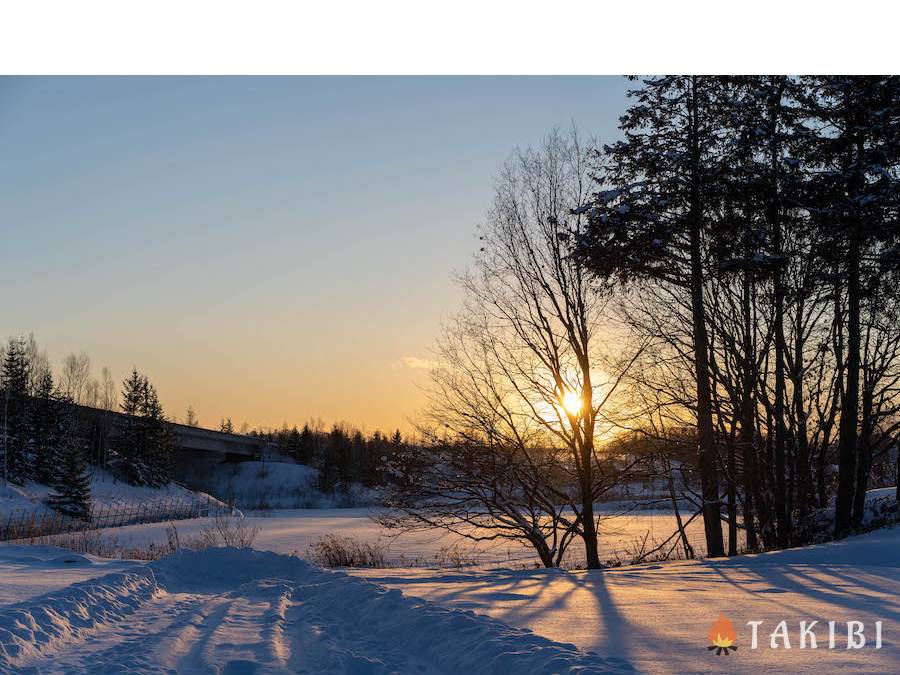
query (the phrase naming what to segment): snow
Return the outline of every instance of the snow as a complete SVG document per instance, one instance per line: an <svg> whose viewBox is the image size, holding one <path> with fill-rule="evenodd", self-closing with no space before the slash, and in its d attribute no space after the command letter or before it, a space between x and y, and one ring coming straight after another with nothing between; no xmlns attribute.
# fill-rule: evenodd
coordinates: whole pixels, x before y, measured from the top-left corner
<svg viewBox="0 0 900 675"><path fill-rule="evenodd" d="M729 559L669 562L591 571L501 569L448 571L424 568L324 571L294 556L259 550L217 549L179 553L152 563L106 561L45 546L0 546L0 673L134 672L480 673L595 673L636 671L650 673L900 673L900 526L821 545ZM364 509L313 512L284 511L250 518L265 527L255 545L289 552L301 548L304 538L332 532L362 536L376 532ZM707 630L721 613L735 624L738 650L725 657L708 650ZM845 621L862 621L870 645L860 650L845 649ZM818 621L819 650L798 649L799 621ZM787 620L794 649L769 649L769 636L779 622ZM662 516L644 512L628 515L630 525L612 520L610 529L640 528ZM164 524L117 528L118 536L148 537ZM838 648L827 649L827 621L838 621ZM762 621L759 649L751 650L749 621ZM883 622L883 648L872 647L874 622ZM870 494L870 500L893 498L888 490ZM404 545L436 547L440 542L422 540Z"/></svg>
<svg viewBox="0 0 900 675"><path fill-rule="evenodd" d="M533 631L554 640L570 641L580 648L626 659L641 673L741 673L788 672L796 674L842 672L865 673L900 673L900 528L894 527L828 544L723 560L683 561L582 572L545 571L443 572L432 570L355 570L354 574L448 607L472 610ZM844 623L838 623L838 649L799 650L796 638L799 621L819 620L819 642L827 644L827 621L863 621L871 646L858 650L846 650ZM707 651L706 631L721 612L732 621L738 633L738 650L726 658ZM780 620L788 620L794 649L769 649L769 635ZM750 650L748 621L762 620L759 650ZM884 621L883 648L872 648L874 621Z"/></svg>
<svg viewBox="0 0 900 675"><path fill-rule="evenodd" d="M0 666L11 667L22 661L42 654L60 645L80 640L100 626L122 620L152 599L158 590L151 569L139 566L128 572L116 573L78 583L26 602L5 607L0 614ZM66 564L61 559L50 564Z"/></svg>
<svg viewBox="0 0 900 675"><path fill-rule="evenodd" d="M271 457L260 461L248 461L220 464L202 475L192 475L190 483L243 510L330 508L364 506L376 502L375 491L357 483L352 484L347 491L325 493L318 489L319 472L316 468L291 461L275 452Z"/></svg>
<svg viewBox="0 0 900 675"><path fill-rule="evenodd" d="M101 468L94 468L91 478L91 500L96 512L112 510L136 508L143 504L153 503L165 500L191 502L198 499L206 502L210 497L203 493L194 492L174 483L158 488L132 486L127 483L117 479L109 472ZM22 486L11 484L0 486L0 520L15 515L46 512L51 511L43 502L52 491L50 487L39 483L29 482Z"/></svg>
<svg viewBox="0 0 900 675"><path fill-rule="evenodd" d="M377 543L384 547L386 560L395 566L439 566L449 549L457 549L467 561L472 561L483 567L533 567L538 559L531 548L516 542L475 542L441 530L397 534L386 531L370 517L380 511L372 508L339 508L335 509L300 509L251 512L244 513L248 523L260 529L253 547L281 553L305 555L310 543L329 533ZM672 511L645 509L625 513L623 504L597 505L606 513L600 524L601 556L603 560L619 557L627 562L649 532L648 541L663 541L677 529ZM105 539L125 548L153 543L166 543L168 523L162 522L105 529L102 534ZM202 518L178 521L174 524L182 536L191 536L212 525L212 519ZM702 521L698 517L687 528L689 538L698 551L702 551L704 538ZM585 553L577 541L570 549L569 562L583 563Z"/></svg>
<svg viewBox="0 0 900 675"><path fill-rule="evenodd" d="M244 549L209 549L197 552L181 552L132 571L106 575L0 610L0 669L26 673L112 672L331 673L556 673L624 673L633 671L625 660L602 657L468 611L449 609L338 572L324 571L295 557Z"/></svg>
<svg viewBox="0 0 900 675"><path fill-rule="evenodd" d="M0 607L63 588L71 584L112 572L125 571L141 564L137 562L101 559L93 556L77 554L53 546L35 545L26 546L1 544L0 552Z"/></svg>

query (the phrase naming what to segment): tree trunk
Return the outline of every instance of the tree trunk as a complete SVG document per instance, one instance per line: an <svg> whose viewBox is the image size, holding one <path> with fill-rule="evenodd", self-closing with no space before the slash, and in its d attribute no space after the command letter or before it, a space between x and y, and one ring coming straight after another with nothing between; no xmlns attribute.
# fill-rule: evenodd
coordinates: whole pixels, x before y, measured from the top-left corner
<svg viewBox="0 0 900 675"><path fill-rule="evenodd" d="M806 415L803 397L803 378L804 374L803 363L803 343L802 328L800 318L803 313L803 300L797 306L797 323L794 348L795 354L794 368L792 374L793 400L796 422L797 473L798 477L797 501L799 512L799 521L802 529L807 533L809 522L809 503L813 498L813 491L807 432Z"/></svg>
<svg viewBox="0 0 900 675"><path fill-rule="evenodd" d="M592 487L590 477L590 460L588 456L587 467L582 473L582 521L583 538L586 554L586 564L588 569L599 569L601 565L598 548L598 540L592 502Z"/></svg>
<svg viewBox="0 0 900 675"><path fill-rule="evenodd" d="M862 400L862 417L860 433L858 440L858 455L852 519L853 526L858 528L862 524L865 510L865 497L868 484L868 478L871 467L872 449L872 435L873 395L868 386L864 386Z"/></svg>
<svg viewBox="0 0 900 675"><path fill-rule="evenodd" d="M774 275L773 284L775 359L775 398L774 402L775 432L775 488L774 501L777 526L777 547L786 548L790 542L790 523L786 497L785 473L786 431L784 417L785 391L785 381L784 362L785 358L784 305L785 296L783 276L783 265L780 258L783 254L783 239L779 195L779 146L777 135L777 96L774 91L770 98L769 110L771 130L769 150L770 174L769 196L767 217L772 234L774 252L779 258Z"/></svg>
<svg viewBox="0 0 900 675"><path fill-rule="evenodd" d="M736 469L736 462L735 441L733 434L728 440L728 446L727 450L728 458L728 493L727 497L728 527L728 556L733 556L737 555L737 525L736 482L737 478Z"/></svg>
<svg viewBox="0 0 900 675"><path fill-rule="evenodd" d="M697 398L698 457L703 505L703 513L708 557L723 557L724 549L720 516L720 503L716 462L716 453L712 414L709 365L708 340L705 310L703 302L703 273L701 251L701 229L702 209L700 201L700 152L698 134L698 117L696 87L696 78L692 78L691 117L690 145L691 149L691 188L689 216L690 224L690 262L691 266L690 283Z"/></svg>
<svg viewBox="0 0 900 675"><path fill-rule="evenodd" d="M772 469L773 462L774 426L771 411L767 410L766 416L765 453L765 459L758 474L762 487L761 492L763 498L758 510L760 517L763 545L767 549L774 549L777 545L775 534L775 528L772 517L772 511L774 510L771 487L775 481Z"/></svg>
<svg viewBox="0 0 900 675"><path fill-rule="evenodd" d="M845 535L851 525L851 511L853 502L856 471L858 408L859 402L860 338L859 298L860 294L860 246L857 228L853 227L850 233L850 242L847 260L848 306L848 322L846 368L846 383L843 394L840 422L839 455L839 479L835 511L835 535L839 537Z"/></svg>
<svg viewBox="0 0 900 675"><path fill-rule="evenodd" d="M676 518L676 522L680 537L682 542L684 553L686 559L693 559L695 556L693 548L688 540L683 522L678 505L674 485L670 458L666 458L666 470L667 482L673 511Z"/></svg>
<svg viewBox="0 0 900 675"><path fill-rule="evenodd" d="M750 550L757 550L758 544L754 512L754 505L759 506L758 491L759 487L756 479L757 465L755 454L755 382L756 378L753 342L753 325L751 313L751 284L750 273L745 270L742 281L742 298L743 324L742 348L744 359L742 377L742 414L740 434L740 440L742 455L744 496L743 509L743 519L746 531L747 545Z"/></svg>

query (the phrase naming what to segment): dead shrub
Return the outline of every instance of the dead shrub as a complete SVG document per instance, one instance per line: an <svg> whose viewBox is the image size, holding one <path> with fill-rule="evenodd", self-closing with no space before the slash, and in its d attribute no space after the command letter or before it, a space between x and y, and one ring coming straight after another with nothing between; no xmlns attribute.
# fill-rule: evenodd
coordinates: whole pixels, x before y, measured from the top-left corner
<svg viewBox="0 0 900 675"><path fill-rule="evenodd" d="M385 558L385 548L382 544L356 540L351 537L345 537L328 534L311 543L308 547L308 556L311 561L323 567L355 567L378 568L386 567Z"/></svg>

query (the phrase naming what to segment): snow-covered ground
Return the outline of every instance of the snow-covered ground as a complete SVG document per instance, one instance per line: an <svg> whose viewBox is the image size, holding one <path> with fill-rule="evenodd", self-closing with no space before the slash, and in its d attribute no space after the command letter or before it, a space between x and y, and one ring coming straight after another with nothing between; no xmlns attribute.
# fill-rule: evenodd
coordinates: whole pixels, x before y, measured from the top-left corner
<svg viewBox="0 0 900 675"><path fill-rule="evenodd" d="M687 561L584 572L551 570L456 572L419 569L354 571L355 576L320 570L296 558L265 552L222 549L181 553L150 564L100 561L49 547L0 546L0 571L5 605L0 606L0 672L33 673L121 672L240 673L592 673L637 671L651 673L900 673L900 528L894 527L829 544L722 561ZM707 630L721 613L734 622L738 651L722 657L708 650ZM862 621L869 644L863 649L846 650L845 621ZM799 621L815 621L819 649L799 649ZM791 650L769 648L770 633L779 621L788 621ZM758 649L751 649L748 621L762 621ZM836 649L827 649L827 621L838 621ZM874 649L874 621L883 621L881 649Z"/></svg>
<svg viewBox="0 0 900 675"><path fill-rule="evenodd" d="M384 558L389 564L402 567L444 567L456 561L468 566L487 568L508 567L531 567L537 563L537 557L529 547L515 542L476 542L439 530L424 531L400 534L385 530L371 518L379 509L363 507L267 510L245 512L246 523L260 530L253 546L258 549L305 556L310 544L327 534L352 537L361 541L378 544L384 551ZM639 508L640 504L625 502L613 502L595 505L602 516L599 529L601 560L617 560L628 563L643 546L645 551L669 538L676 530L676 519L670 510ZM119 547L126 550L150 544L166 544L169 522L154 523L104 529L99 534L109 549ZM867 497L867 520L896 508L894 487L868 491ZM176 521L175 525L180 535L190 538L215 524L211 517ZM703 524L699 517L687 525L686 533L697 554L703 556L705 547ZM564 567L577 567L584 562L584 552L580 542L576 541L570 547ZM739 548L743 546L743 531L739 530ZM682 517L686 520L691 511L683 510ZM668 550L675 542L674 538L663 550ZM681 553L679 544L674 552Z"/></svg>
<svg viewBox="0 0 900 675"><path fill-rule="evenodd" d="M26 546L10 544L0 544L0 608L21 601L69 586L74 583L109 573L125 571L143 565L137 561L108 560L74 553L51 546Z"/></svg>
<svg viewBox="0 0 900 675"><path fill-rule="evenodd" d="M472 610L533 631L551 639L572 642L580 648L626 659L640 672L663 673L900 673L900 528L896 527L832 543L781 552L716 561L683 561L586 572L543 571L441 572L430 570L357 570L354 574L448 607ZM721 613L736 626L738 650L725 657L708 651L707 630ZM863 621L868 644L864 649L846 650L846 621ZM817 621L818 649L799 649L799 621ZM770 649L770 634L782 619L788 622L791 649ZM751 650L749 621L760 621L758 650ZM828 621L838 621L836 649L828 649ZM883 621L882 649L874 649L875 621Z"/></svg>
<svg viewBox="0 0 900 675"><path fill-rule="evenodd" d="M623 673L633 671L624 660L581 652L570 644L553 641L466 610L451 610L341 573L321 570L295 557L251 550L210 549L198 552L181 552L151 564L118 571L0 608L0 671L22 673L277 673L550 673ZM68 563L59 550L45 548L26 562L18 549L0 547L0 566L16 565L34 571L93 565L89 559Z"/></svg>
<svg viewBox="0 0 900 675"><path fill-rule="evenodd" d="M193 476L192 480L206 491L243 509L292 507L301 506L316 506L312 503L304 504L307 500L311 501L317 493L315 489L318 473L314 468L299 464L282 462L247 461L220 465L203 476Z"/></svg>
<svg viewBox="0 0 900 675"><path fill-rule="evenodd" d="M119 509L134 509L146 504L169 500L173 502L189 502L193 500L210 500L209 495L194 492L174 483L160 488L138 487L117 479L109 472L100 468L94 468L91 477L91 500L96 512L115 511ZM43 503L51 491L50 487L39 483L29 482L22 486L10 484L0 487L0 520L24 514L47 512L49 508Z"/></svg>
<svg viewBox="0 0 900 675"><path fill-rule="evenodd" d="M651 673L899 673L900 665L900 525L818 546L724 560L681 561L589 571L503 569L450 571L423 567L325 572L287 553L304 552L305 544L327 532L366 538L383 536L364 508L248 515L248 522L262 526L255 551L220 549L181 553L153 563L102 560L45 546L0 545L0 672L355 673L592 673L636 671ZM671 514L642 511L605 522L607 540L615 536L640 537L649 527L664 537L671 526ZM737 630L736 651L721 656L709 650L708 629L721 613ZM395 550L431 555L449 543L445 535L419 533L409 541L394 541ZM164 523L116 528L109 533L138 543L165 536ZM847 649L847 621L861 621L868 644L863 649ZM819 649L800 648L800 621L814 622ZM770 647L770 636L780 621L787 621L791 649ZM204 518L178 524L185 536L204 525ZM752 649L749 621L761 621L757 649ZM828 621L836 622L836 648L828 649ZM881 621L881 648L875 649L875 625ZM891 492L882 491L869 497L892 501Z"/></svg>
<svg viewBox="0 0 900 675"><path fill-rule="evenodd" d="M359 484L353 484L348 491L329 493L321 492L317 487L319 473L316 468L286 460L267 459L263 461L250 461L220 464L207 474L191 476L191 483L242 510L332 508L362 506L374 503L376 496L374 491Z"/></svg>
<svg viewBox="0 0 900 675"><path fill-rule="evenodd" d="M538 560L531 549L515 542L474 542L444 531L424 531L398 535L385 530L370 518L378 509L362 508L333 509L306 509L245 512L246 522L260 529L253 547L281 553L305 555L309 544L326 534L354 537L362 541L380 543L385 549L385 559L394 566L440 566L451 558L459 557L483 567L512 567L533 566ZM622 505L604 505L608 517L601 521L601 557L605 560L618 557L628 562L647 535L647 542L664 540L676 530L675 518L670 511L644 509L622 513ZM102 538L126 549L151 543L161 544L166 542L169 523L163 522L106 529L102 533ZM212 525L212 519L200 518L175 522L179 533L189 537ZM689 538L701 554L703 550L704 535L702 523L697 519L687 527ZM583 549L577 541L570 549L569 561L576 564L584 559Z"/></svg>

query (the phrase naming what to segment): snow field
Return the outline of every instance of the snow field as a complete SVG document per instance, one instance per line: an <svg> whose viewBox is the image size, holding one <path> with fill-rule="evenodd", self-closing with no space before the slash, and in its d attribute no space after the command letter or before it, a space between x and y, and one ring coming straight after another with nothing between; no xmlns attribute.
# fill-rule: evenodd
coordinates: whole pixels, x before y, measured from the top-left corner
<svg viewBox="0 0 900 675"><path fill-rule="evenodd" d="M580 648L627 660L638 672L666 674L777 673L803 675L900 673L900 525L826 544L727 559L665 562L596 571L520 570L475 571L404 570L355 570L351 573L436 603L492 616L511 625L527 627L553 640L571 642ZM738 650L727 657L708 652L706 632L721 612L734 623L738 636ZM869 645L863 649L846 650L846 621L864 622ZM815 621L820 649L799 649L799 621ZM770 649L770 635L780 621L788 621L792 649ZM838 644L836 649L827 649L828 620L838 622ZM759 648L751 651L749 621L761 621ZM883 648L874 650L874 622L883 621Z"/></svg>
<svg viewBox="0 0 900 675"><path fill-rule="evenodd" d="M1 672L69 673L89 670L93 673L132 671L140 672L303 673L580 673L621 673L633 671L624 659L605 658L465 610L448 609L338 572L324 571L295 557L245 549L211 549L177 553L133 572L111 574L8 607L0 611Z"/></svg>

